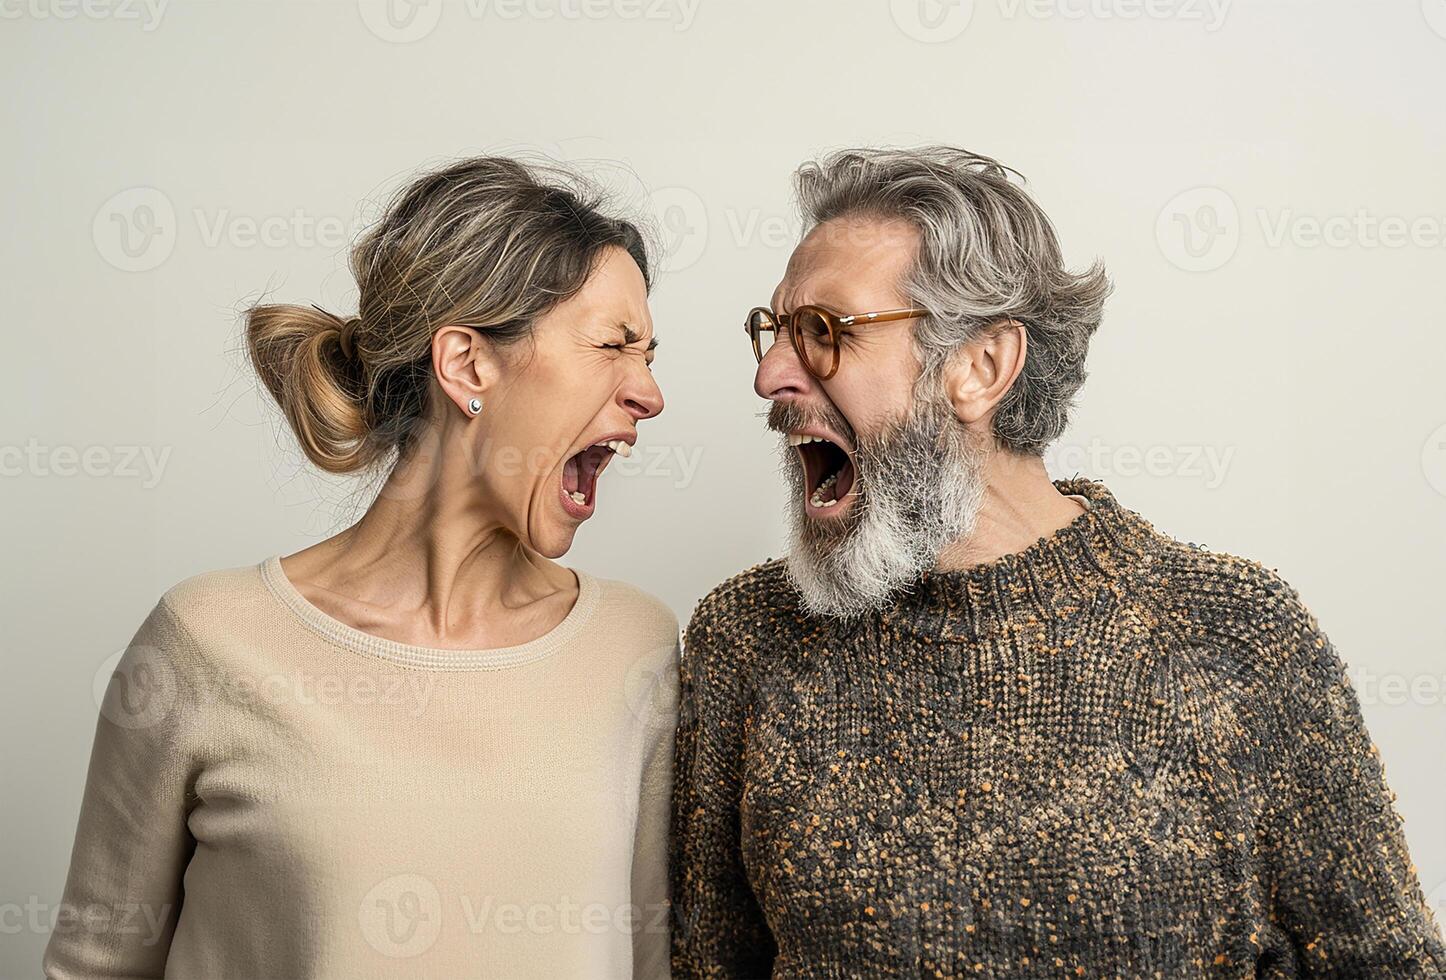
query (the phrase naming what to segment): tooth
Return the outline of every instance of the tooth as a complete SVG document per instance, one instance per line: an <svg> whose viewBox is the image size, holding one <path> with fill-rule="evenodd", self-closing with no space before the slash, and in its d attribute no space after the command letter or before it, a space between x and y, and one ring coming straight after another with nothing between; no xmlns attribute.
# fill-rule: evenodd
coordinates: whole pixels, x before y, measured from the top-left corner
<svg viewBox="0 0 1446 980"><path fill-rule="evenodd" d="M586 504L587 497L582 493L574 490L570 495L574 502L580 505Z"/></svg>
<svg viewBox="0 0 1446 980"><path fill-rule="evenodd" d="M787 441L790 447L796 447L802 444L802 437L793 433L789 433L787 436Z"/></svg>
<svg viewBox="0 0 1446 980"><path fill-rule="evenodd" d="M613 446L614 452L625 458L632 456L632 446L621 440L617 440Z"/></svg>

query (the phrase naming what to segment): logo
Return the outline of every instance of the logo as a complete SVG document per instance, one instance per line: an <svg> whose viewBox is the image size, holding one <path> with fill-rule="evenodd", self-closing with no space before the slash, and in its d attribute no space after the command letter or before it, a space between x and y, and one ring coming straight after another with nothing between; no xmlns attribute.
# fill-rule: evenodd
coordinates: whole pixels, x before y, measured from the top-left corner
<svg viewBox="0 0 1446 980"><path fill-rule="evenodd" d="M1185 271L1198 272L1215 270L1226 264L1235 253L1240 241L1241 227L1237 206L1231 196L1217 187L1198 187L1179 194L1167 203L1157 217L1156 228L1157 243L1162 253L1172 264Z"/></svg>
<svg viewBox="0 0 1446 980"><path fill-rule="evenodd" d="M442 0L358 0L359 10L364 23L372 34L381 40L390 43L409 43L417 41L431 34L440 21L442 10Z"/></svg>
<svg viewBox="0 0 1446 980"><path fill-rule="evenodd" d="M1426 440L1422 447L1421 460L1422 471L1429 485L1441 495L1446 496L1446 423L1436 429ZM1442 890L1446 890L1445 883Z"/></svg>
<svg viewBox="0 0 1446 980"><path fill-rule="evenodd" d="M1430 28L1440 37L1446 38L1446 0L1422 0L1421 9L1423 17Z"/></svg>
<svg viewBox="0 0 1446 980"><path fill-rule="evenodd" d="M176 701L177 685L175 674L162 651L151 647L135 645L110 656L103 662L93 678L93 695L103 718L123 729L134 730L147 728L164 720L169 714Z"/></svg>
<svg viewBox="0 0 1446 980"><path fill-rule="evenodd" d="M441 897L435 885L424 877L414 874L402 874L385 879L370 890L363 899L359 912L359 921L364 937L377 952L392 958L407 958L421 955L434 944L441 931Z"/></svg>
<svg viewBox="0 0 1446 980"><path fill-rule="evenodd" d="M173 205L164 193L152 187L136 187L119 192L104 203L95 216L92 229L93 240L99 253L108 264L122 271L139 272L151 270L163 264L173 251L177 238L177 220Z"/></svg>
<svg viewBox="0 0 1446 980"><path fill-rule="evenodd" d="M896 25L907 37L925 43L941 43L950 41L961 35L970 23L973 13L973 0L890 0L890 13Z"/></svg>
<svg viewBox="0 0 1446 980"><path fill-rule="evenodd" d="M676 186L656 190L648 196L651 209L662 235L662 266L669 272L681 271L694 265L705 251L708 234L708 215L703 201L696 193L686 187Z"/></svg>

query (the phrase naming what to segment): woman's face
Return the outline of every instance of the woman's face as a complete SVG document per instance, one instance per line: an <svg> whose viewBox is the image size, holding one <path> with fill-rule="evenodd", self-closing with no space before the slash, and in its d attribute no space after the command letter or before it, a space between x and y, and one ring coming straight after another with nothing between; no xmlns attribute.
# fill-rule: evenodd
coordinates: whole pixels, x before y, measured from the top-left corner
<svg viewBox="0 0 1446 980"><path fill-rule="evenodd" d="M567 553L577 529L598 507L598 477L616 452L627 456L636 440L636 424L663 411L663 396L651 373L654 341L644 278L634 259L622 248L609 248L582 290L538 319L531 338L506 350L504 373L485 398L477 469L491 499L501 506L503 520L521 540L546 557L555 558Z"/></svg>

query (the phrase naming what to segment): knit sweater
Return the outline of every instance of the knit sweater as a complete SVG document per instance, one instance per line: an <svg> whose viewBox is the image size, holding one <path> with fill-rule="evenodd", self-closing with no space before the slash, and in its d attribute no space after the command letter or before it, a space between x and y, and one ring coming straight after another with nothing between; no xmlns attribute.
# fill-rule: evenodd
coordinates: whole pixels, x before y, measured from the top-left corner
<svg viewBox="0 0 1446 980"><path fill-rule="evenodd" d="M166 591L119 660L101 709L64 900L43 964L48 978L306 979L667 976L667 824L676 700L677 620L664 604L631 586L578 572L579 598L562 623L532 642L491 650L432 649L395 642L357 630L306 601L273 557L257 565L206 572Z"/></svg>
<svg viewBox="0 0 1446 980"><path fill-rule="evenodd" d="M1420 888L1377 754L1336 651L1290 585L1257 563L1175 541L1120 504L1099 482L1058 482L1060 492L1087 496L1092 506L1059 531L1020 552L966 570L932 573L878 614L848 622L804 614L779 560L757 566L728 581L701 601L685 633L672 847L674 977L1295 977L1388 978L1442 977L1446 953Z"/></svg>

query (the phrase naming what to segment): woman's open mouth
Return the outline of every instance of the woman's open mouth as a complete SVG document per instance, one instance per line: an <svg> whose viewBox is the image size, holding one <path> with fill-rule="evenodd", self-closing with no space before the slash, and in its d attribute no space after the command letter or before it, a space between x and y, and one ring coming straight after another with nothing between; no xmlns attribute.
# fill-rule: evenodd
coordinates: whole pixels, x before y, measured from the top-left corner
<svg viewBox="0 0 1446 980"><path fill-rule="evenodd" d="M561 481L561 498L564 509L572 516L584 521L594 513L596 501L597 479L614 454L631 456L632 447L625 441L615 439L592 445L570 457L564 465Z"/></svg>
<svg viewBox="0 0 1446 980"><path fill-rule="evenodd" d="M856 473L852 458L848 451L824 437L810 434L790 433L786 436L790 446L794 447L801 458L804 474L803 482L806 514L816 518L834 518L847 511L857 496L853 491L856 483Z"/></svg>

